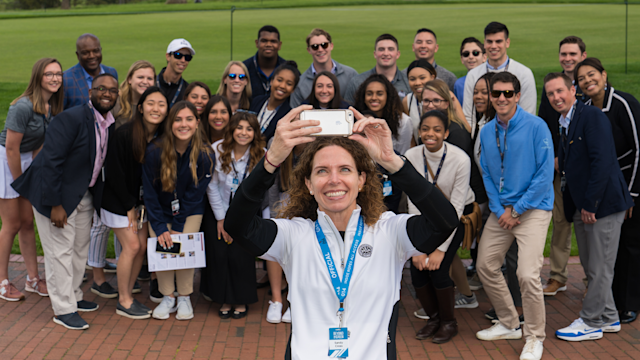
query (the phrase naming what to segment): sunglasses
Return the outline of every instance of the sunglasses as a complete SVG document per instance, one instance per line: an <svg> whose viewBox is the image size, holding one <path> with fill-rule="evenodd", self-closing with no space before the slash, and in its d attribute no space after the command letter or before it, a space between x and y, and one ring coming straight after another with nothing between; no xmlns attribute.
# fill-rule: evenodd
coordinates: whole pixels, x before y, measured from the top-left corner
<svg viewBox="0 0 640 360"><path fill-rule="evenodd" d="M310 45L310 48L315 51L317 51L321 46L323 49L327 49L330 43L326 42L324 42L320 44L314 44Z"/></svg>
<svg viewBox="0 0 640 360"><path fill-rule="evenodd" d="M511 98L517 93L513 90L492 90L491 92L491 96L494 98L499 98L502 93L505 97L506 98Z"/></svg>
<svg viewBox="0 0 640 360"><path fill-rule="evenodd" d="M191 61L193 57L193 56L189 54L185 54L178 52L173 52L171 53L174 58L178 60L182 59L184 57L187 62Z"/></svg>
<svg viewBox="0 0 640 360"><path fill-rule="evenodd" d="M228 77L233 80L237 78L236 77L240 80L244 80L246 77L246 75L244 74L240 74L231 73L227 75L229 76Z"/></svg>
<svg viewBox="0 0 640 360"><path fill-rule="evenodd" d="M473 50L472 52L466 51L465 51L461 53L462 57L466 58L471 54L473 54L473 56L479 56L481 52L478 50Z"/></svg>

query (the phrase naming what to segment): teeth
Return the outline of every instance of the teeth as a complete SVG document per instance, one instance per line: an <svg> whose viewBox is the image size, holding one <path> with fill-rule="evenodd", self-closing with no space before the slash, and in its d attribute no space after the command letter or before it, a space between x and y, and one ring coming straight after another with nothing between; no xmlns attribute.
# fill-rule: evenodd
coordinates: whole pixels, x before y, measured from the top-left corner
<svg viewBox="0 0 640 360"><path fill-rule="evenodd" d="M346 191L337 191L333 192L329 192L325 194L328 197L337 197L342 196L346 194Z"/></svg>

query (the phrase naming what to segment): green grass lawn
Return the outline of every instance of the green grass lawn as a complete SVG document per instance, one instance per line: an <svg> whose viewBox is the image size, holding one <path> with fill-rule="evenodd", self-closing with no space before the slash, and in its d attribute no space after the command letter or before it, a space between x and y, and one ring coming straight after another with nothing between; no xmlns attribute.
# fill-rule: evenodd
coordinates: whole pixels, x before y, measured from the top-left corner
<svg viewBox="0 0 640 360"><path fill-rule="evenodd" d="M233 60L244 60L255 53L256 32L264 24L272 24L279 28L283 45L280 53L284 58L296 60L302 72L310 65L311 57L306 51L305 36L316 26L331 32L335 44L333 58L362 72L374 67L373 42L377 36L386 32L394 34L400 42L401 56L397 64L403 69L415 58L410 47L417 28L428 27L437 32L440 49L436 57L437 63L462 77L466 71L460 62L459 49L461 40L468 36L483 37L484 26L491 20L504 22L509 27L511 40L509 55L532 69L540 93L543 77L549 72L558 70L558 42L567 35L579 35L586 41L588 55L600 58L609 73L609 78L614 87L640 98L640 5L629 5L628 74L624 74L625 38L625 7L620 5L577 4L452 3L428 5L402 2L406 5L371 5L334 7L243 10L234 12ZM23 14L35 16L37 12L0 12L0 30L4 50L0 55L3 70L0 74L0 127L4 124L9 103L25 89L34 62L41 57L57 57L65 69L76 64L75 41L81 33L92 32L102 40L103 63L116 68L123 78L133 61L144 59L151 61L159 71L165 64L164 53L169 42L175 37L184 37L191 42L197 53L183 77L189 81L200 80L217 89L222 71L230 59L230 17L228 11L188 11L122 15L105 15L62 17L6 18ZM208 1L203 4L165 5L152 2L145 11L142 4L75 9L70 12L155 11L199 9L199 5L212 7L232 4L239 7L260 7L260 1L222 2ZM289 6L297 4L291 0L266 0L264 6ZM304 4L320 4L319 0L312 0Z"/></svg>

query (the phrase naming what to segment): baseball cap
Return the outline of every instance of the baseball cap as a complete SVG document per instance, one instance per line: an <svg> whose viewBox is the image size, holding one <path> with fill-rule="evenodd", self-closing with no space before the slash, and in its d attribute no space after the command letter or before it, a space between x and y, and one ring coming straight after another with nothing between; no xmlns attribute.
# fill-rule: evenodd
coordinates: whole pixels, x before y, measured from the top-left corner
<svg viewBox="0 0 640 360"><path fill-rule="evenodd" d="M195 51L191 45L186 39L180 38L179 39L175 39L168 45L167 49L167 53L169 53L177 51L183 48L187 48L191 51L191 55L195 55Z"/></svg>

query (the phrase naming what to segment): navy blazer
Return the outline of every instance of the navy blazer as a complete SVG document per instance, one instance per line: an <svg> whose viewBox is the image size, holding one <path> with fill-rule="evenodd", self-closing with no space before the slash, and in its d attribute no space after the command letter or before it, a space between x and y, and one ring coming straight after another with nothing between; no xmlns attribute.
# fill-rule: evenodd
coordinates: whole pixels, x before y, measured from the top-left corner
<svg viewBox="0 0 640 360"><path fill-rule="evenodd" d="M95 118L90 105L86 104L66 110L54 117L47 129L43 146L31 165L22 175L11 184L20 195L28 199L38 212L50 218L52 206L62 205L68 217L76 208L88 189L92 192L95 209L99 212L103 186L101 175L91 189L89 189L95 163L96 152ZM112 135L116 124L112 124L107 131Z"/></svg>
<svg viewBox="0 0 640 360"><path fill-rule="evenodd" d="M596 214L596 218L602 218L612 214L627 210L634 205L618 163L611 125L606 115L599 109L593 106L586 105L578 101L569 126L569 132L566 138L561 134L558 155L560 173L566 175L566 183L563 195L565 218L572 223L574 213L583 209Z"/></svg>
<svg viewBox="0 0 640 360"><path fill-rule="evenodd" d="M81 65L79 63L65 71L63 76L64 94L64 109L68 109L75 106L87 104L90 100L89 96L88 85ZM103 65L101 65L105 72L114 76L117 81L118 79L117 71L114 68Z"/></svg>
<svg viewBox="0 0 640 360"><path fill-rule="evenodd" d="M263 133L264 138L266 143L273 137L275 133L275 129L278 121L288 113L291 109L290 102L290 98L287 98L278 110ZM250 111L255 112L258 117L258 121L260 121L259 114L264 104L269 98L269 94L259 96L253 98L250 108Z"/></svg>

